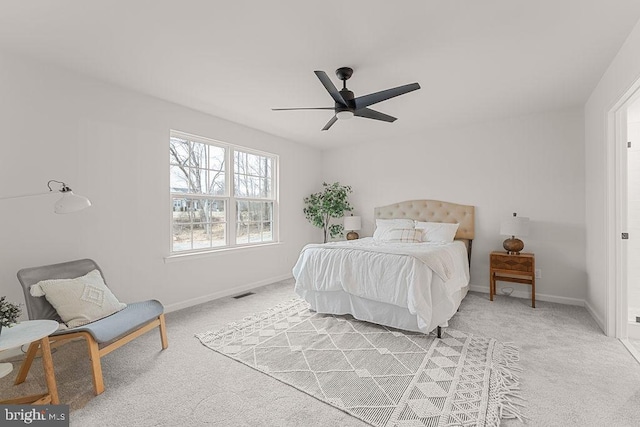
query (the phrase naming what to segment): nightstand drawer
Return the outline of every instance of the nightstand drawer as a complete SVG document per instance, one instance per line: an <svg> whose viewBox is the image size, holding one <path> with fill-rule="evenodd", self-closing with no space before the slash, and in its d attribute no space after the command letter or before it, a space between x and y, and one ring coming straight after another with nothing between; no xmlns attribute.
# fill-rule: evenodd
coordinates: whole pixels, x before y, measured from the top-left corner
<svg viewBox="0 0 640 427"><path fill-rule="evenodd" d="M501 270L510 270L528 272L533 272L534 266L533 262L534 258L529 256L517 255L499 254L491 253L491 268Z"/></svg>

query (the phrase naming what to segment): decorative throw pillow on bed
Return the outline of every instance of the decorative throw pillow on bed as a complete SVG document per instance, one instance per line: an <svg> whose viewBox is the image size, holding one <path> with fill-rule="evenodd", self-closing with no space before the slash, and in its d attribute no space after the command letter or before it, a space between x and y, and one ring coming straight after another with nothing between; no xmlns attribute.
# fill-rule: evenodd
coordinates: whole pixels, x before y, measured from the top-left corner
<svg viewBox="0 0 640 427"><path fill-rule="evenodd" d="M416 221L415 228L422 230L422 242L440 242L449 243L453 242L456 233L459 226L459 223L446 223L424 222L420 222Z"/></svg>
<svg viewBox="0 0 640 427"><path fill-rule="evenodd" d="M47 280L41 281L31 286L29 291L33 297L40 297L44 296L57 312L61 319L71 328L81 326L103 318L115 313L125 308L126 304L120 303L106 285L99 271L94 270L79 278Z"/></svg>
<svg viewBox="0 0 640 427"><path fill-rule="evenodd" d="M386 233L392 229L396 228L397 229L413 229L415 224L413 220L409 219L376 219L376 228L373 235L374 240L383 240Z"/></svg>
<svg viewBox="0 0 640 427"><path fill-rule="evenodd" d="M379 241L390 243L420 243L422 236L422 230L411 228L392 228L387 231Z"/></svg>

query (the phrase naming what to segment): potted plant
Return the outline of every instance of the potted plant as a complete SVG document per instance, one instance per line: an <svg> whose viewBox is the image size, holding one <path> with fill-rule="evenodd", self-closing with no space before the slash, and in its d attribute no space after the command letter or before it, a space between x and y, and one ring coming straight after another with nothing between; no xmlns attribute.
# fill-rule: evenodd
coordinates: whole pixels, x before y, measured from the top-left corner
<svg viewBox="0 0 640 427"><path fill-rule="evenodd" d="M0 299L0 335L3 326L10 327L17 322L17 320L21 313L21 309L20 306L6 301L6 296L2 296Z"/></svg>
<svg viewBox="0 0 640 427"><path fill-rule="evenodd" d="M330 185L325 182L323 184L324 189L320 192L311 194L304 199L305 207L303 210L306 218L315 226L323 229L324 235L324 242L328 242L328 237L334 238L343 234L343 224L330 224L331 218L338 218L343 217L345 211L349 211L353 209L348 202L348 195L352 190L350 186L346 186L340 185L338 181Z"/></svg>

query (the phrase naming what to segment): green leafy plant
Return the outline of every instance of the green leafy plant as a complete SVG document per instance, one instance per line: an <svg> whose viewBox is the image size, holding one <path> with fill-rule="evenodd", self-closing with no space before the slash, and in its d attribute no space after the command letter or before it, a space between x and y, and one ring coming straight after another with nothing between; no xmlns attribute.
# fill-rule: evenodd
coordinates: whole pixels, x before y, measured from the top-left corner
<svg viewBox="0 0 640 427"><path fill-rule="evenodd" d="M11 327L17 320L21 313L21 309L19 304L17 305L6 301L6 296L2 296L0 299L0 327Z"/></svg>
<svg viewBox="0 0 640 427"><path fill-rule="evenodd" d="M323 229L324 235L324 242L328 242L328 237L334 238L343 234L343 224L330 224L331 218L338 218L343 217L345 211L350 211L353 209L348 202L348 194L352 192L351 187L340 185L338 181L330 185L325 182L323 184L324 189L320 192L312 194L304 198L305 207L303 211L306 217L312 225Z"/></svg>

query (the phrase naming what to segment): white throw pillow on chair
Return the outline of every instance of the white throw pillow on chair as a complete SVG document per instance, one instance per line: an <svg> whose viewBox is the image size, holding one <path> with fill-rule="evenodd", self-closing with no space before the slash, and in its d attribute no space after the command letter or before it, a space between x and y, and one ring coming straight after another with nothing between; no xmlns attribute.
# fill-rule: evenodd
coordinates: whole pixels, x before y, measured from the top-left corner
<svg viewBox="0 0 640 427"><path fill-rule="evenodd" d="M126 304L119 302L106 285L99 271L94 270L79 278L67 279L57 279L40 281L30 287L30 294L35 297L40 297L44 296L57 312L61 319L71 328L84 325L111 315L125 308Z"/></svg>

